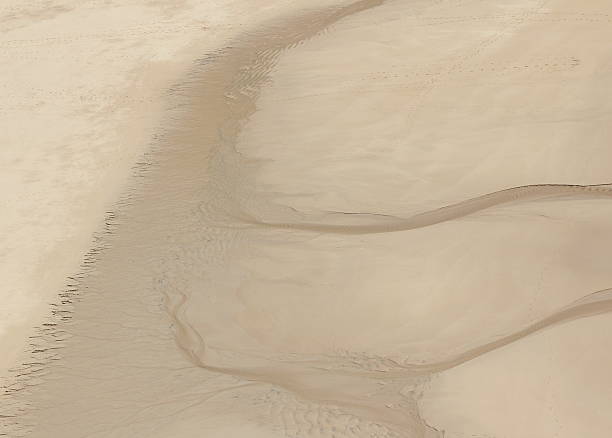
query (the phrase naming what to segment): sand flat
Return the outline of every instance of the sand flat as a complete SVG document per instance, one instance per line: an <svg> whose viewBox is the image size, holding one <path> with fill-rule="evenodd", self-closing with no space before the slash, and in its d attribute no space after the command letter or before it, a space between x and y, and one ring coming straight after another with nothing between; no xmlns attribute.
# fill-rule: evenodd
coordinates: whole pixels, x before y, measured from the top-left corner
<svg viewBox="0 0 612 438"><path fill-rule="evenodd" d="M606 146L609 130L610 54L602 43L609 36L609 7L595 1L581 6L560 2L524 2L494 7L476 1L456 9L446 3L411 16L408 5L392 2L337 26L333 38L314 39L281 58L272 76L274 85L263 90L258 102L260 110L251 118L237 149L263 161L255 178L262 197L292 209L292 221L340 221L337 212L357 214L365 221L383 221L379 215L403 217L506 188L543 183L592 184L609 182L610 149ZM582 296L610 286L607 261L611 233L607 218L608 200L569 198L532 200L494 207L453 221L389 236L368 235L358 238L320 236L303 244L314 249L310 258L302 252L288 258L285 247L256 253L286 265L292 285L262 280L261 268L253 277L251 306L264 295L289 295L280 307L287 310L295 296L308 297L303 318L294 316L260 326L257 334L288 349L345 351L355 365L367 367L372 358L384 370L384 357L399 363L433 364L511 332ZM603 315L595 321L576 322L534 337L435 376L421 397L422 420L443 436L568 436L605 434L611 425L601 406L609 406L610 377L599 364L609 364L605 334L592 342L588 331L610 323ZM273 215L261 214L262 222L279 220ZM288 270L300 260L298 272ZM313 318L315 308L325 309Z"/></svg>

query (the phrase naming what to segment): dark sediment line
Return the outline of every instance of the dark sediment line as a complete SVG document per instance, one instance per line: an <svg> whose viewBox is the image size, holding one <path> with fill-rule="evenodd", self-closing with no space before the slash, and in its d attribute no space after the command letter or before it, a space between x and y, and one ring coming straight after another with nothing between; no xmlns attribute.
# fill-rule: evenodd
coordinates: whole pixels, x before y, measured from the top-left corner
<svg viewBox="0 0 612 438"><path fill-rule="evenodd" d="M430 364L402 364L406 369L418 373L438 373L455 367L531 335L542 331L548 328L580 319L612 312L612 289L607 289L587 295L555 312L514 332L482 345L468 350L448 359Z"/></svg>
<svg viewBox="0 0 612 438"><path fill-rule="evenodd" d="M243 212L233 218L238 223L273 228L309 231L320 233L355 235L397 232L421 228L460 218L500 205L516 202L557 197L568 197L572 200L580 198L612 198L612 184L579 185L569 184L538 184L511 188L476 197L454 204L428 211L404 218L397 216L354 212L346 213L333 211L333 215L344 214L358 217L366 220L377 219L378 223L360 224L331 224L312 222L277 222L258 219Z"/></svg>

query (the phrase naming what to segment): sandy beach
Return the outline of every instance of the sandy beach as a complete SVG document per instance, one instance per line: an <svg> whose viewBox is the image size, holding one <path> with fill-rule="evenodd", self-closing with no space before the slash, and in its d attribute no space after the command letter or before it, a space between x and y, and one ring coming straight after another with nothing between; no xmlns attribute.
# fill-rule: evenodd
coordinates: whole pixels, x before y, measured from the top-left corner
<svg viewBox="0 0 612 438"><path fill-rule="evenodd" d="M0 316L3 396L0 406L0 434L13 437L262 437L568 438L607 435L612 428L612 378L607 371L612 364L612 271L607 258L612 244L611 54L612 6L601 0L439 1L362 0L320 2L151 2L62 4L7 8L4 15L2 95L3 174L7 215L1 221L6 304Z"/></svg>

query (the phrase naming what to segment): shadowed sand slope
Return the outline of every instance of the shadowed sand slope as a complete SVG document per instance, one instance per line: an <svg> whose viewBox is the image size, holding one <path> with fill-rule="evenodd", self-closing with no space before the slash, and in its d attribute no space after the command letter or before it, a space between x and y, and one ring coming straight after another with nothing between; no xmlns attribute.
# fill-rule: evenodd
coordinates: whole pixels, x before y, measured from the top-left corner
<svg viewBox="0 0 612 438"><path fill-rule="evenodd" d="M612 242L612 153L608 147L612 88L609 77L610 8L604 2L524 1L500 2L365 1L284 18L241 37L222 51L203 58L188 80L174 89L177 104L141 172L141 182L108 220L108 228L48 326L43 327L30 362L4 397L6 434L40 437L473 437L552 437L599 436L612 426L604 409L589 409L590 403L612 407L609 375L590 360L558 363L576 343L594 341L600 363L611 363L612 357L603 348L610 322L612 275L608 261ZM486 379L496 379L495 390L514 394L500 403L506 416L521 419L521 428L486 410ZM533 363L533 372L562 383L546 401L522 402L540 390L528 364L518 371L510 368L523 360ZM563 380L563 366L573 375L594 372L602 385L584 390L578 378ZM573 415L551 415L546 425L535 420L542 410Z"/></svg>

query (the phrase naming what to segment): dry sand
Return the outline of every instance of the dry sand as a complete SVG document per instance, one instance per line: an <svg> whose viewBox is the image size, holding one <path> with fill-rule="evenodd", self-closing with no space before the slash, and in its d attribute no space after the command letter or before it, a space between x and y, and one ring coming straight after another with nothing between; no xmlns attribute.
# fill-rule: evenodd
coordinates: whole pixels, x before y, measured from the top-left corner
<svg viewBox="0 0 612 438"><path fill-rule="evenodd" d="M612 428L611 326L612 276L608 260L612 239L612 150L609 146L612 59L607 43L612 35L612 7L604 1L530 0L500 2L472 1L363 1L342 6L292 10L261 21L201 60L175 92L152 149L137 170L140 177L107 219L103 234L37 339L31 358L19 370L3 400L5 434L39 437L388 437L505 438L606 436Z"/></svg>

